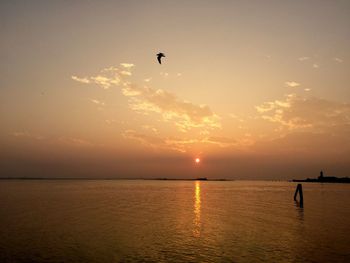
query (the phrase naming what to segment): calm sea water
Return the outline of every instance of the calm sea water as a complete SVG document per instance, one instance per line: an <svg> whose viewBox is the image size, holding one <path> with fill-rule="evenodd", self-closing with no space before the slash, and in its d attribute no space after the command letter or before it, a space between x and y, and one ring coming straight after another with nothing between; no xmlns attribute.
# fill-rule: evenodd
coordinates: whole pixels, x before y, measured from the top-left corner
<svg viewBox="0 0 350 263"><path fill-rule="evenodd" d="M304 196L304 208L300 208L292 201L296 184L285 182L247 182L243 181L223 182L188 181L145 181L71 180L7 181L1 180L0 188L0 262L350 262L350 185L340 184L303 184Z"/></svg>

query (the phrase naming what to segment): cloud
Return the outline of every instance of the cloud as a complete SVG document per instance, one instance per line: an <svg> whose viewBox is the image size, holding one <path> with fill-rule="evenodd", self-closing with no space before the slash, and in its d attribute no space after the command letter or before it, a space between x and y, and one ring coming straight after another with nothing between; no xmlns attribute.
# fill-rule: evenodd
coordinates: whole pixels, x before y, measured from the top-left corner
<svg viewBox="0 0 350 263"><path fill-rule="evenodd" d="M341 58L335 57L334 56L333 60L339 63L342 63L343 61Z"/></svg>
<svg viewBox="0 0 350 263"><path fill-rule="evenodd" d="M234 119L238 119L238 116L237 115L233 113L229 113L229 117Z"/></svg>
<svg viewBox="0 0 350 263"><path fill-rule="evenodd" d="M104 106L105 106L105 103L101 101L94 99L90 99L91 102L97 105Z"/></svg>
<svg viewBox="0 0 350 263"><path fill-rule="evenodd" d="M123 126L127 123L125 121L121 121L113 119L106 119L105 122L107 125L118 124L119 126Z"/></svg>
<svg viewBox="0 0 350 263"><path fill-rule="evenodd" d="M93 146L94 144L86 140L78 138L70 137L61 137L57 139L59 140L58 141L62 143L71 145L80 146Z"/></svg>
<svg viewBox="0 0 350 263"><path fill-rule="evenodd" d="M289 101L288 100L282 101L284 100L277 100L270 102L266 102L259 106L257 106L255 107L258 112L261 113L270 112L276 110L276 109L281 110L281 108L287 108L291 106ZM292 95L287 95L290 96L294 96Z"/></svg>
<svg viewBox="0 0 350 263"><path fill-rule="evenodd" d="M275 155L286 154L295 158L300 158L305 159L305 154L311 156L312 159L319 159L320 156L324 156L326 162L332 159L336 159L337 162L342 159L346 159L349 163L349 153L350 141L349 137L344 134L323 133L312 131L295 131L273 139L260 141L255 144L254 147L257 152L269 152L275 154ZM323 161L318 161L318 166Z"/></svg>
<svg viewBox="0 0 350 263"><path fill-rule="evenodd" d="M11 135L18 138L26 138L38 140L44 140L45 138L44 136L35 134L32 134L28 132L24 131L16 131L11 134Z"/></svg>
<svg viewBox="0 0 350 263"><path fill-rule="evenodd" d="M124 75L131 76L131 72L127 71L123 71L125 70L119 72L121 73L119 74Z"/></svg>
<svg viewBox="0 0 350 263"><path fill-rule="evenodd" d="M113 85L118 85L120 82L121 81L119 77L117 76L112 77L114 78L109 78L101 75L97 75L90 78L92 80L89 82L93 82L104 89L108 89Z"/></svg>
<svg viewBox="0 0 350 263"><path fill-rule="evenodd" d="M135 66L134 64L130 63L121 63L120 65L125 68L129 69Z"/></svg>
<svg viewBox="0 0 350 263"><path fill-rule="evenodd" d="M293 81L288 81L284 83L286 84L285 85L288 87L292 87L292 88L300 86L300 83Z"/></svg>
<svg viewBox="0 0 350 263"><path fill-rule="evenodd" d="M342 130L346 127L347 130L350 126L350 103L341 103L313 97L309 98L302 97L295 94L292 94L285 96L284 100L277 100L270 102L263 103L262 105L256 107L257 111L260 113L262 118L280 125L280 128L286 128L289 130L299 130L303 131L305 130L319 132L334 132L337 130Z"/></svg>
<svg viewBox="0 0 350 263"><path fill-rule="evenodd" d="M311 58L309 57L303 56L305 57L299 57L298 60L301 61L309 60Z"/></svg>
<svg viewBox="0 0 350 263"><path fill-rule="evenodd" d="M311 66L314 66L312 67L316 69L319 68L319 65L315 63Z"/></svg>
<svg viewBox="0 0 350 263"><path fill-rule="evenodd" d="M86 84L90 83L90 80L87 78L80 78L76 76L72 75L74 76L71 76L72 79L78 82Z"/></svg>
<svg viewBox="0 0 350 263"><path fill-rule="evenodd" d="M90 84L93 83L99 86L104 89L109 89L113 86L116 86L122 84L125 80L125 78L132 76L131 69L135 65L126 63L121 63L122 71L118 68L113 66L102 69L99 74L98 74L94 76L81 78L76 76L72 76L71 78L76 81L86 84Z"/></svg>
<svg viewBox="0 0 350 263"><path fill-rule="evenodd" d="M159 149L166 149L183 153L191 151L195 147L199 145L203 146L206 145L213 145L218 146L222 148L234 147L236 149L242 149L255 143L250 134L245 134L242 138L236 139L228 137L216 136L205 136L201 138L190 138L168 137L161 137L157 131L152 133L152 135L139 132L132 130L126 130L123 134L124 138L135 140L140 142L144 145L152 148L156 150ZM148 128L144 130L149 130Z"/></svg>
<svg viewBox="0 0 350 263"><path fill-rule="evenodd" d="M276 101L266 102L257 108L262 120L266 122L268 128L266 136L259 138L251 148L253 152L259 153L276 154L285 154L291 156L308 156L314 159L321 158L332 159L336 161L343 159L348 159L350 146L350 103L345 103L323 99L315 97L305 97L292 94L278 101L283 103L276 103ZM265 110L259 111L260 107Z"/></svg>
<svg viewBox="0 0 350 263"><path fill-rule="evenodd" d="M212 136L205 139L206 142L218 145L222 147L227 147L237 145L238 141L236 139L225 137L216 136Z"/></svg>
<svg viewBox="0 0 350 263"><path fill-rule="evenodd" d="M158 129L150 125L142 125L142 129L149 131L151 131L156 134L160 133L159 132Z"/></svg>
<svg viewBox="0 0 350 263"><path fill-rule="evenodd" d="M124 85L124 88L123 86L122 91L123 95L129 97L138 96L142 94L142 91L138 90L139 89L135 86Z"/></svg>
<svg viewBox="0 0 350 263"><path fill-rule="evenodd" d="M304 91L308 92L312 90L310 88L306 88L305 87Z"/></svg>
<svg viewBox="0 0 350 263"><path fill-rule="evenodd" d="M122 134L126 137L130 139L135 139L140 141L143 143L153 146L159 146L164 145L166 144L165 140L161 138L158 136L152 136L136 132L135 130L127 130Z"/></svg>
<svg viewBox="0 0 350 263"><path fill-rule="evenodd" d="M27 132L21 132L15 131L17 132L13 132L12 135L12 136L17 137L30 137L30 134Z"/></svg>
<svg viewBox="0 0 350 263"><path fill-rule="evenodd" d="M164 121L173 122L178 128L180 130L184 132L195 128L199 128L203 130L221 128L220 118L206 105L197 105L179 98L174 94L162 89L156 89L146 86L140 86L127 80L133 75L128 71L131 74L125 74L125 70L135 66L132 64L122 63L121 66L125 69L121 70L116 67L103 68L98 75L87 78L90 82L98 85L105 89L108 89L114 86L121 88L123 96L128 97L130 109L142 114L157 113L161 115Z"/></svg>
<svg viewBox="0 0 350 263"><path fill-rule="evenodd" d="M110 67L105 68L100 71L102 72L117 72L120 70L118 68L114 66L110 66Z"/></svg>
<svg viewBox="0 0 350 263"><path fill-rule="evenodd" d="M246 121L244 117L241 117L233 113L229 113L228 116L232 119L238 122L243 123Z"/></svg>
<svg viewBox="0 0 350 263"><path fill-rule="evenodd" d="M181 152L187 152L183 143L179 143L179 141L173 139L161 138L160 136L150 135L138 132L134 130L125 130L123 134L124 138L130 139L138 141L143 144L156 150L159 149L166 149Z"/></svg>
<svg viewBox="0 0 350 263"><path fill-rule="evenodd" d="M105 123L109 125L110 125L116 122L116 120L107 120L109 119L105 120Z"/></svg>
<svg viewBox="0 0 350 263"><path fill-rule="evenodd" d="M207 129L220 128L221 126L219 120L220 118L206 105L196 105L187 101L180 100L177 96L167 91L160 89L155 89L148 87L141 88L131 85L128 88L128 93L134 92L130 101L130 107L134 110L146 114L152 112L161 114L165 121L172 121L182 131L187 131L193 128L203 128Z"/></svg>
<svg viewBox="0 0 350 263"><path fill-rule="evenodd" d="M59 137L45 137L41 135L29 133L30 132L25 132L19 131L21 132L16 131L11 134L13 136L17 138L21 138L29 140L35 140L35 141L39 140L43 143L55 144L59 143L60 144L65 144L77 146L93 146L94 144L86 140L80 138L72 137L63 137L65 136Z"/></svg>
<svg viewBox="0 0 350 263"><path fill-rule="evenodd" d="M151 77L149 78L144 79L145 82L149 82L153 79Z"/></svg>

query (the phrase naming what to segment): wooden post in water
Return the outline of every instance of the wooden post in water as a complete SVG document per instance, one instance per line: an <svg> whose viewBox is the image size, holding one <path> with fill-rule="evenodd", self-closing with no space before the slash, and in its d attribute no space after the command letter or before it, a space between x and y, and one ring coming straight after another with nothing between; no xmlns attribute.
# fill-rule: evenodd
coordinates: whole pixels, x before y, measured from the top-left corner
<svg viewBox="0 0 350 263"><path fill-rule="evenodd" d="M303 197L302 184L298 184L294 195L294 201L297 201L297 195L299 192L299 197L300 207L303 207Z"/></svg>

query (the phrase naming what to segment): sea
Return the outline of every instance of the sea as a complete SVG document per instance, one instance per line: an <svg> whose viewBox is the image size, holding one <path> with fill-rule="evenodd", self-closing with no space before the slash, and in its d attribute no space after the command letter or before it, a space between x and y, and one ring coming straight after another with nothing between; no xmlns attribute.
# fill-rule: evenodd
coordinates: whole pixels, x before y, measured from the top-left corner
<svg viewBox="0 0 350 263"><path fill-rule="evenodd" d="M0 180L0 262L178 262L350 262L350 184L303 183L303 206L293 200L297 183L273 181L181 181L159 180Z"/></svg>

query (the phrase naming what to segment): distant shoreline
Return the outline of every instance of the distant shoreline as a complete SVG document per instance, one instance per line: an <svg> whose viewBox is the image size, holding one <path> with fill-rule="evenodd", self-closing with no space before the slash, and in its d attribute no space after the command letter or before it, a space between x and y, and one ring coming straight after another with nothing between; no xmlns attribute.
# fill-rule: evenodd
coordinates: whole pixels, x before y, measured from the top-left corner
<svg viewBox="0 0 350 263"><path fill-rule="evenodd" d="M310 178L299 180L301 179L293 179L292 182L309 182L326 183L350 183L350 178L348 177L344 177L340 178L333 176L325 176L323 171L321 169L320 174L317 178Z"/></svg>
<svg viewBox="0 0 350 263"><path fill-rule="evenodd" d="M338 178L330 180L326 180L312 179L309 178L305 179L300 179L302 180L296 179L294 179L290 182L300 182L317 183L350 183L350 178L346 177L342 177L344 178Z"/></svg>
<svg viewBox="0 0 350 263"><path fill-rule="evenodd" d="M63 178L33 177L0 177L0 180L145 180L166 181L237 181L234 179L218 179L198 178Z"/></svg>
<svg viewBox="0 0 350 263"><path fill-rule="evenodd" d="M303 179L279 180L261 180L255 179L257 180L248 179L250 180L240 179L227 179L219 178L221 179L199 178L64 178L60 177L56 178L40 177L0 177L0 181L6 181L4 180L14 181L18 180L19 181L78 181L94 181L98 180L111 181L127 181L125 180L134 181L140 180L149 181L201 181L218 182L218 181L222 182L243 181L256 181L279 182L290 182L319 183L350 183L350 178L346 177L337 179L346 179L344 180L319 181L318 179L309 179L311 178Z"/></svg>

